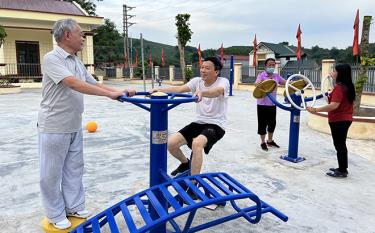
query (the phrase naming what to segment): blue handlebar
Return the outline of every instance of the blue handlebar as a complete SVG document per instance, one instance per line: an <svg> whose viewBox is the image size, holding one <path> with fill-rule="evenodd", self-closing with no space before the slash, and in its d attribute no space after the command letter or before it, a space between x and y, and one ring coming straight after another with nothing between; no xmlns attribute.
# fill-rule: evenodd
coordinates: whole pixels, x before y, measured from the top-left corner
<svg viewBox="0 0 375 233"><path fill-rule="evenodd" d="M150 99L129 97L128 95L124 95L119 97L118 100L122 102L138 103L149 104L178 104L182 103L195 102L198 98L190 94L176 93L165 93L171 98L165 99ZM139 95L150 96L150 92L138 92L134 95L138 96ZM174 98L176 97L184 97L182 98Z"/></svg>

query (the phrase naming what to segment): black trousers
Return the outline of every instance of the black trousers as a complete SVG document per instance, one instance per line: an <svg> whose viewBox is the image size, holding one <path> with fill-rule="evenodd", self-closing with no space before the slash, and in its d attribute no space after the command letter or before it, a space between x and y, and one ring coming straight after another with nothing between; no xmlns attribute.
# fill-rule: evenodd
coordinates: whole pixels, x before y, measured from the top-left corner
<svg viewBox="0 0 375 233"><path fill-rule="evenodd" d="M269 106L261 105L257 105L257 109L258 127L258 134L260 135L264 135L267 133L265 132L273 133L275 129L276 125L276 106Z"/></svg>
<svg viewBox="0 0 375 233"><path fill-rule="evenodd" d="M338 122L329 122L330 127L334 145L337 152L337 157L338 161L339 171L343 172L347 172L348 164L348 153L346 145L346 141L348 130L352 122L353 121L340 121Z"/></svg>

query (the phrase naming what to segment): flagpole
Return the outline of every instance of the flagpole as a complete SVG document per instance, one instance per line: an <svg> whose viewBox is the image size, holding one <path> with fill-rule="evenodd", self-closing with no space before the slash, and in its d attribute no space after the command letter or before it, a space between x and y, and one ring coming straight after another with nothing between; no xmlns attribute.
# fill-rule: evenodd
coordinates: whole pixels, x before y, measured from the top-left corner
<svg viewBox="0 0 375 233"><path fill-rule="evenodd" d="M145 74L144 59L144 54L143 41L143 37L141 32L140 34L141 46L141 50L142 66L142 73L143 81L144 91L146 91L146 87Z"/></svg>

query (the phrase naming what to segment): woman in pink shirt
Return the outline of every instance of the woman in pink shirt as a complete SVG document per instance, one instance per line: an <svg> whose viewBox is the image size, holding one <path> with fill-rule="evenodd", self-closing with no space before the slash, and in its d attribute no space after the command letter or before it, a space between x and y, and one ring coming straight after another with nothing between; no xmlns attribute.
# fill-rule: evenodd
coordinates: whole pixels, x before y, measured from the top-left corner
<svg viewBox="0 0 375 233"><path fill-rule="evenodd" d="M276 107L274 103L267 97L263 98L257 100L257 106L258 128L258 134L260 135L261 143L261 148L266 151L268 151L268 146L279 148L279 144L278 146L273 139L273 134L275 129L276 123ZM261 72L258 76L255 82L256 85L262 82L262 81L271 79L276 81L276 83L280 85L284 85L286 81L278 74L274 73L275 65L276 64L275 59L271 58L267 58L265 62L265 71ZM276 99L277 86L272 94ZM267 143L265 140L267 132L268 134L268 138Z"/></svg>

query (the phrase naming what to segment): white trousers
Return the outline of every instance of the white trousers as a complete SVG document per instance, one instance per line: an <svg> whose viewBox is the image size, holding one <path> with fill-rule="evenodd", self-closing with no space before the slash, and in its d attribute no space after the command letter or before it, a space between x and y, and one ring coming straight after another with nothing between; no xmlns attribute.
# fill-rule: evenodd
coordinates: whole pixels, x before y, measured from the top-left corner
<svg viewBox="0 0 375 233"><path fill-rule="evenodd" d="M84 210L85 201L83 184L82 179L84 167L83 154L83 137L81 129L80 131L73 133L43 133L39 132L39 145L40 167L40 185L42 201L49 222L54 223L58 222L66 218L66 213L71 213Z"/></svg>

